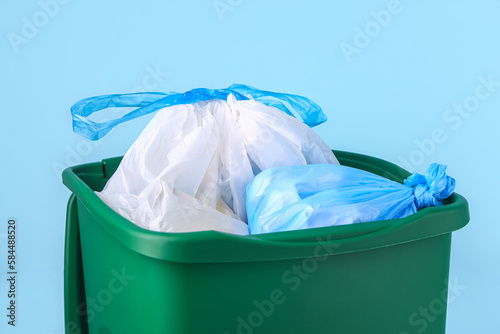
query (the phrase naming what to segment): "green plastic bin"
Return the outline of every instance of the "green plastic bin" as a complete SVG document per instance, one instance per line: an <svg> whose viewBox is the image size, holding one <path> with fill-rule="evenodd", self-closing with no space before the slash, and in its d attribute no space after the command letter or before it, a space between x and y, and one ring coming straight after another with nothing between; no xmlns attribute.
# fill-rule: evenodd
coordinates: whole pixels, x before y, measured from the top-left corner
<svg viewBox="0 0 500 334"><path fill-rule="evenodd" d="M325 334L411 334L416 333L445 334L451 236L451 232L461 228L469 222L468 204L463 197L454 193L443 206L427 208L403 219L248 236L240 236L211 231L184 233L161 233L142 229L119 215L101 201L93 192L101 190L122 159L113 158L99 162L72 167L63 171L63 182L73 193L68 203L65 252L65 321L67 334L198 334ZM341 164L363 169L399 182L408 176L408 172L388 162L364 155L334 151Z"/></svg>

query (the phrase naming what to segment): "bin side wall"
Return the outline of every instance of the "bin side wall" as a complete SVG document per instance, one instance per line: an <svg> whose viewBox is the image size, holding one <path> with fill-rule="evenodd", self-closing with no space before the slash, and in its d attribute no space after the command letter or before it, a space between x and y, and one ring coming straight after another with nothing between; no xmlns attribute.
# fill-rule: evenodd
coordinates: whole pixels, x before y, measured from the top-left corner
<svg viewBox="0 0 500 334"><path fill-rule="evenodd" d="M428 334L445 334L447 281L449 268L451 233L398 245L322 258L310 258L294 260L236 263L183 264L157 260L129 250L104 230L80 201L78 205L89 329L91 334L125 334L148 333L155 334L232 333L301 333L340 333L359 334L416 333L423 331Z"/></svg>

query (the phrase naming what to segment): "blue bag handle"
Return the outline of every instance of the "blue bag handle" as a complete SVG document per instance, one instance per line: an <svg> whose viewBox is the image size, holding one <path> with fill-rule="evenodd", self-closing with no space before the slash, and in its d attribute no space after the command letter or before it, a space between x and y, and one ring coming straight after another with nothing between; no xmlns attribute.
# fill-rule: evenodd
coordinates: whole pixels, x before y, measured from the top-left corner
<svg viewBox="0 0 500 334"><path fill-rule="evenodd" d="M279 109L291 116L299 118L306 124L311 127L321 124L327 120L326 116L318 105L309 99L301 96L260 90L246 85L234 84L226 89L215 89L197 88L184 93L170 92L166 93L158 92L151 92L104 95L87 98L79 101L71 107L71 111L73 123L73 131L88 139L95 141L101 138L118 125L125 122L156 111L162 108L182 104L189 104L214 99L227 99L228 95L233 94L237 100L248 100L250 94L254 100ZM115 107L138 107L119 118L102 122L95 122L89 119L92 114L101 110Z"/></svg>

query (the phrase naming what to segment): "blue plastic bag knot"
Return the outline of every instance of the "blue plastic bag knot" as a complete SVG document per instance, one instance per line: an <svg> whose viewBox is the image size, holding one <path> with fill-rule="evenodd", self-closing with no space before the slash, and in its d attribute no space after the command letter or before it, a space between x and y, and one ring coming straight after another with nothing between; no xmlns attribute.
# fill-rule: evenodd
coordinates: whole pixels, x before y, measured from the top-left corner
<svg viewBox="0 0 500 334"><path fill-rule="evenodd" d="M447 166L434 163L433 162L424 175L417 173L413 174L405 180L404 185L414 188L415 203L418 210L431 206L435 206L442 205L442 200L448 198L453 192L455 188L455 179L445 174Z"/></svg>

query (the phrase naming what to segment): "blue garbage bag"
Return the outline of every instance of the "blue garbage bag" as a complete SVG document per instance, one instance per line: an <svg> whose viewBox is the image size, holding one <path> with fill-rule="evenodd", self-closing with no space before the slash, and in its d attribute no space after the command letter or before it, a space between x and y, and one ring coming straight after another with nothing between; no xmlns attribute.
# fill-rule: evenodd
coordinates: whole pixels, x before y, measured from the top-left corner
<svg viewBox="0 0 500 334"><path fill-rule="evenodd" d="M433 163L424 175L414 173L401 184L369 172L345 166L325 164L281 167L268 169L257 175L247 188L247 215L251 235L255 234L302 229L402 218L412 214L425 207L442 205L442 201L453 193L456 181L445 173L446 166Z"/></svg>

